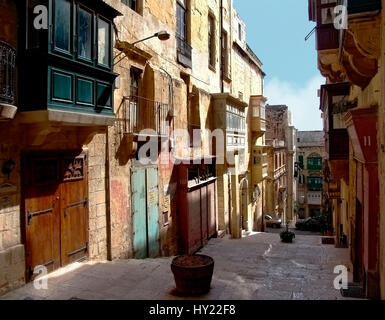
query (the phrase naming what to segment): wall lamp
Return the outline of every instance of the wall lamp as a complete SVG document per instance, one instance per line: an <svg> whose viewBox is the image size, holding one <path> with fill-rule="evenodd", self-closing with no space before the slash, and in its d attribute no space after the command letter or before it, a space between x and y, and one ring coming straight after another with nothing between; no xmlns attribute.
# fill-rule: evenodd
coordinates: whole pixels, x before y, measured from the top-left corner
<svg viewBox="0 0 385 320"><path fill-rule="evenodd" d="M164 31L160 31L151 36L138 41L133 42L132 45L134 45L141 42L157 37L159 40L164 41L168 40L170 39L170 35L167 31L163 30Z"/></svg>

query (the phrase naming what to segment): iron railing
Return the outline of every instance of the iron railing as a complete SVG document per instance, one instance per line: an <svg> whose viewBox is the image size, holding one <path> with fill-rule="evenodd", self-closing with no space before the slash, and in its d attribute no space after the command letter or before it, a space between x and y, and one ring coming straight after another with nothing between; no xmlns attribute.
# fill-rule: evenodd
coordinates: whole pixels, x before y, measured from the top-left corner
<svg viewBox="0 0 385 320"><path fill-rule="evenodd" d="M123 129L125 134L134 134L139 135L144 130L154 130L158 136L169 136L169 123L168 119L169 111L169 105L161 102L155 101L142 97L133 95L128 97L124 97L123 110Z"/></svg>
<svg viewBox="0 0 385 320"><path fill-rule="evenodd" d="M16 64L16 50L11 46L5 42L0 41L0 101L11 104L14 104L15 100L15 86Z"/></svg>

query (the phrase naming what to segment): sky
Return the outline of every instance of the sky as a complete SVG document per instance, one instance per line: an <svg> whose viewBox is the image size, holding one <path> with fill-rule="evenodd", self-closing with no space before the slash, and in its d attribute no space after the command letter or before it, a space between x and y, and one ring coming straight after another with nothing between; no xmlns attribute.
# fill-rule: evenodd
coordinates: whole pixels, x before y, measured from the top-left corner
<svg viewBox="0 0 385 320"><path fill-rule="evenodd" d="M308 21L308 0L234 0L234 6L246 24L247 42L263 63L263 69L266 74L264 95L268 98L268 105L281 104L288 105L292 113L295 127L299 130L322 130L321 114L319 110L319 99L316 92L325 81L317 68L317 53L315 49L315 35L313 34L309 40L305 42L306 35L314 28L315 24Z"/></svg>

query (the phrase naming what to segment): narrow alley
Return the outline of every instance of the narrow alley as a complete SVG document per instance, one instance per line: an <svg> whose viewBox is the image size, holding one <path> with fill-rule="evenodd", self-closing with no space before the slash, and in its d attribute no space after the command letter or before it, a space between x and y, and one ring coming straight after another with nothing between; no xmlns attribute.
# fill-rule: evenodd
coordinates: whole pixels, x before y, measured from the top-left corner
<svg viewBox="0 0 385 320"><path fill-rule="evenodd" d="M350 265L348 249L339 249L329 245L321 245L321 236L298 235L293 244L285 244L280 241L278 233L254 233L239 240L223 239L212 239L201 252L215 258L215 267L211 291L206 295L193 299L215 300L343 300L341 293L332 286L337 275L333 273L335 265ZM161 258L142 260L119 260L111 262L100 262L78 263L48 275L48 290L36 290L32 283L1 297L1 299L66 300L74 299L87 300L123 299L128 300L165 300L188 299L192 297L179 297L174 294L174 282L170 267L172 258Z"/></svg>

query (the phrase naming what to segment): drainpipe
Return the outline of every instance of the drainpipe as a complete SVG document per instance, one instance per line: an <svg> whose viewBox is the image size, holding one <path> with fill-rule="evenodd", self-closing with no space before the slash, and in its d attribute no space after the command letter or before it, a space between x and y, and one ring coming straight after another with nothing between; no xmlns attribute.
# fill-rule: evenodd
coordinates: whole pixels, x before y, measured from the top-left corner
<svg viewBox="0 0 385 320"><path fill-rule="evenodd" d="M164 68L160 68L161 72L162 71L168 76L169 80L169 99L170 107L172 111L172 140L175 141L175 123L174 119L175 119L174 100L174 92L173 79L172 77Z"/></svg>
<svg viewBox="0 0 385 320"><path fill-rule="evenodd" d="M221 0L220 3L220 47L219 45L220 49L219 51L220 53L220 83L221 93L224 93L224 75L223 56L223 0Z"/></svg>
<svg viewBox="0 0 385 320"><path fill-rule="evenodd" d="M107 126L106 131L106 135L105 154L106 152L105 159L105 179L106 201L106 214L107 236L107 260L112 261L112 239L111 234L112 230L111 221L111 207L110 184L110 172L109 149L109 131Z"/></svg>

